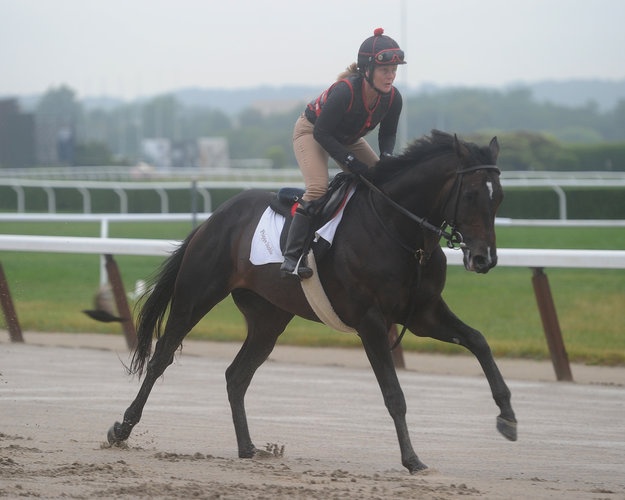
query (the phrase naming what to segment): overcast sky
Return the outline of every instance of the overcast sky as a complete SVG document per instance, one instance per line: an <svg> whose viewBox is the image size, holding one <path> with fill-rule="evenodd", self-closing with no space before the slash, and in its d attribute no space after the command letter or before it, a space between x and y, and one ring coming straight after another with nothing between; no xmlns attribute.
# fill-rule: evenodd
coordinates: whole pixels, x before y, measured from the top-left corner
<svg viewBox="0 0 625 500"><path fill-rule="evenodd" d="M130 98L186 87L223 88L247 88L263 84L272 86L310 84L325 88L345 66L355 60L359 44L380 26L404 48L408 64L400 68L397 84L416 88L424 83L469 86L495 86L543 80L590 79L625 79L625 0L196 0L0 0L0 95L38 93L65 83L78 92L79 97L109 95Z"/></svg>

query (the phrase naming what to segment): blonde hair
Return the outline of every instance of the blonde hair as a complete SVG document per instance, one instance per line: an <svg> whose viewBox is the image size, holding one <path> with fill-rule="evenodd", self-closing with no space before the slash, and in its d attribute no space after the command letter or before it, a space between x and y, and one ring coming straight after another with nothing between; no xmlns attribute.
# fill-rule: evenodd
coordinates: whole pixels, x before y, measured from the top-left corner
<svg viewBox="0 0 625 500"><path fill-rule="evenodd" d="M338 81L349 77L358 75L359 73L356 61L346 68L343 72L338 75L337 80Z"/></svg>

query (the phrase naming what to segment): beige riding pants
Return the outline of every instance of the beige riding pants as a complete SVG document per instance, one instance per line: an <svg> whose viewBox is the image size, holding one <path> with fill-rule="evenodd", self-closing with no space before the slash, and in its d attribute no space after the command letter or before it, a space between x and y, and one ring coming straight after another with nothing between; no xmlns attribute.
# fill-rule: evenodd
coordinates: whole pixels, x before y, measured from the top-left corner
<svg viewBox="0 0 625 500"><path fill-rule="evenodd" d="M314 125L302 114L296 122L293 134L293 144L295 155L304 179L306 191L303 197L304 202L320 198L327 190L329 179L328 167L329 153L314 139L313 134ZM371 167L380 159L364 138L360 138L353 144L346 146L357 158ZM338 166L344 170L347 168L342 165Z"/></svg>

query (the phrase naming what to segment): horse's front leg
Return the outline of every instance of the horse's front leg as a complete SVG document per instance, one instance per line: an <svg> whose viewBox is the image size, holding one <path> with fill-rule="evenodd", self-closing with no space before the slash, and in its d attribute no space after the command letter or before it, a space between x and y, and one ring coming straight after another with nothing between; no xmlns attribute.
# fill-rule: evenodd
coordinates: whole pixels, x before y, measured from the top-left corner
<svg viewBox="0 0 625 500"><path fill-rule="evenodd" d="M405 417L406 413L406 405L405 398L398 379L392 357L385 323L382 318L369 312L364 318L358 331L365 350L382 392L385 404L394 422L400 447L402 463L411 473L426 469L426 465L420 461L413 448L410 439Z"/></svg>
<svg viewBox="0 0 625 500"><path fill-rule="evenodd" d="M454 315L443 300L439 299L429 307L421 310L414 323L417 327L413 330L421 336L428 336L446 342L462 345L475 355L481 366L490 386L493 398L500 410L500 414L497 418L497 429L503 436L512 441L517 441L517 421L511 405L511 394L496 364L487 341L481 333L467 325Z"/></svg>

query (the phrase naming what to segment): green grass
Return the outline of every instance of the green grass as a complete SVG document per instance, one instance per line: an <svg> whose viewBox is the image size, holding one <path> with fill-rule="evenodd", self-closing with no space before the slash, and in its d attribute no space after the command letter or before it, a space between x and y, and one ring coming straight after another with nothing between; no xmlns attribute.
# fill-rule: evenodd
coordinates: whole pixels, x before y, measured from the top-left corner
<svg viewBox="0 0 625 500"><path fill-rule="evenodd" d="M119 325L94 322L79 311L89 308L99 285L99 257L95 255L0 252L0 259L7 277L22 329L38 331L93 332L120 334ZM497 356L545 358L549 356L533 292L530 268L494 268L487 276L469 273L457 266L450 266L444 297L454 312L467 323L483 332ZM625 270L546 269L569 357L573 361L608 365L625 364L625 316L621 313L625 302ZM500 227L498 231L498 247L613 249L625 249L625 231L600 228L522 228ZM223 341L244 340L245 322L230 298L220 304L195 327L190 337ZM281 338L280 343L322 346L360 346L356 335L338 333L322 325L295 318ZM0 233L81 236L99 236L99 225L95 223L0 223ZM109 236L181 239L190 231L190 223L112 223ZM162 259L153 257L116 256L126 289L132 289L136 280L148 277L156 270ZM404 349L428 352L465 353L462 348L407 334L403 342ZM4 326L4 318L0 318L0 326Z"/></svg>

